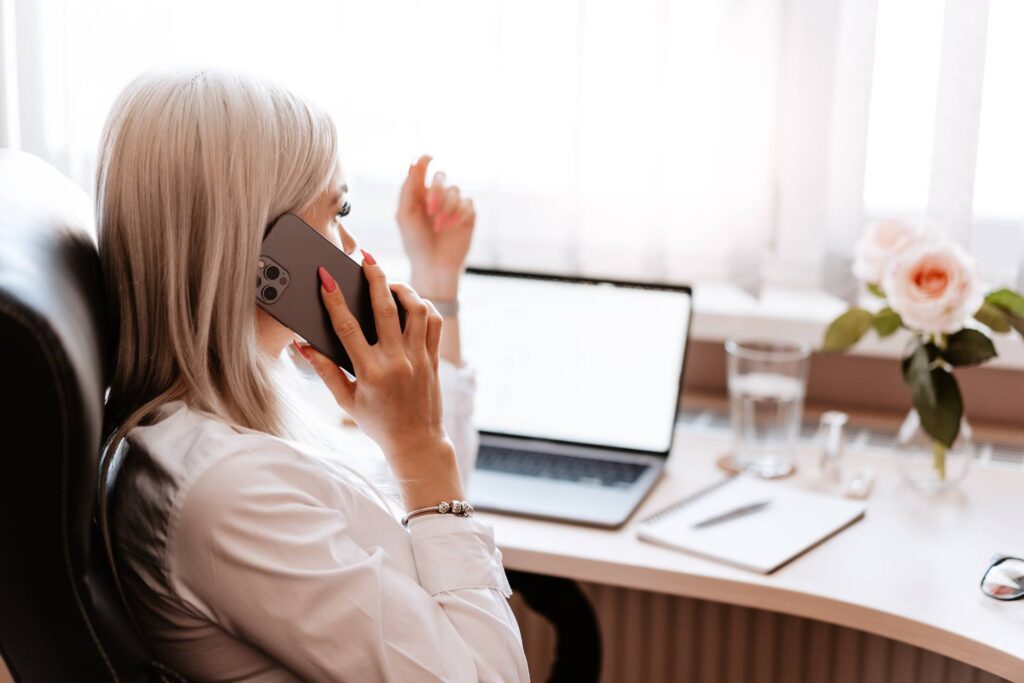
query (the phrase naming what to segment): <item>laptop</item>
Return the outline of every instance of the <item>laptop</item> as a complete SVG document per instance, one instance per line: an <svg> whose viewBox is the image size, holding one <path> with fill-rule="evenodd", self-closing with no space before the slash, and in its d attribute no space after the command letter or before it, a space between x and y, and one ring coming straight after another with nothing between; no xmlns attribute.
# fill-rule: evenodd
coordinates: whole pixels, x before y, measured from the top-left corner
<svg viewBox="0 0 1024 683"><path fill-rule="evenodd" d="M467 496L478 509L613 528L623 525L660 477L672 447L691 319L692 297L690 288L596 279L573 278L469 268L461 286L462 348L477 370L477 389L474 418L482 440Z"/></svg>

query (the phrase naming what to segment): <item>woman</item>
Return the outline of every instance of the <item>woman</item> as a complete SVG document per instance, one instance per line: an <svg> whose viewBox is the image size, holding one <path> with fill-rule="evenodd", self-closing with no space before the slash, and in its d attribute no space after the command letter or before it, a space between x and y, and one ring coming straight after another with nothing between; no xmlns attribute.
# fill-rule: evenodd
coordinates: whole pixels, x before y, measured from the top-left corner
<svg viewBox="0 0 1024 683"><path fill-rule="evenodd" d="M135 618L159 660L194 680L526 680L528 676L519 631L506 600L510 593L490 529L469 517L422 513L402 527L401 513L465 498L456 457L471 468L476 438L469 423L474 379L460 357L457 317L442 318L424 298L454 302L475 219L472 205L438 173L426 187L427 156L409 167L396 218L412 265L412 286L390 285L409 314L403 333L382 267L364 252L380 339L372 348L362 336L329 272L321 269L322 295L337 333L355 363L356 381L309 347L300 349L340 406L381 449L393 474L401 505L378 492L372 463L325 449L332 427L310 439L311 409L286 388L296 373L285 351L296 335L256 307L253 285L263 231L279 216L292 211L351 255L357 244L341 222L350 207L336 156L335 127L325 112L279 87L232 72L204 71L142 76L127 87L109 116L101 143L97 188L99 242L104 275L119 316L118 348L107 408L108 427L130 445L119 479L111 522L119 580Z"/></svg>

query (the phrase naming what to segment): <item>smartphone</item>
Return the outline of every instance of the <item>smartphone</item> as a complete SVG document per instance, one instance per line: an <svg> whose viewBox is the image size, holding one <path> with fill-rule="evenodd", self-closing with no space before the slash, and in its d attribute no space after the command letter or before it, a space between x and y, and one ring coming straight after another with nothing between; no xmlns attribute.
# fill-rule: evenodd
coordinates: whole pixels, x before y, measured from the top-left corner
<svg viewBox="0 0 1024 683"><path fill-rule="evenodd" d="M368 343L376 344L378 337L371 302L368 282L361 266L316 230L294 214L284 214L268 229L263 239L256 280L256 300L260 308L302 337L311 345L351 374L356 375L352 363L335 332L321 294L318 267L324 266L337 282L351 311L359 323ZM393 292L398 307L400 324L404 330L406 314Z"/></svg>

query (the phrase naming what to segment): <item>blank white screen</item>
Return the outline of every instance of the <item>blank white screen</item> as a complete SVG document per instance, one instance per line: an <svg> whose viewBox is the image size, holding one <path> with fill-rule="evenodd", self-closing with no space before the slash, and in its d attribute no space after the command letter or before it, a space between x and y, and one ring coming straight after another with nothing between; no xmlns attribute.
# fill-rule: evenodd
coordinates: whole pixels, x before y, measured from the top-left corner
<svg viewBox="0 0 1024 683"><path fill-rule="evenodd" d="M461 320L464 354L477 369L477 393L474 423L482 430L658 452L668 451L674 426L691 299L683 292L493 276L469 273L461 289L462 309Z"/></svg>

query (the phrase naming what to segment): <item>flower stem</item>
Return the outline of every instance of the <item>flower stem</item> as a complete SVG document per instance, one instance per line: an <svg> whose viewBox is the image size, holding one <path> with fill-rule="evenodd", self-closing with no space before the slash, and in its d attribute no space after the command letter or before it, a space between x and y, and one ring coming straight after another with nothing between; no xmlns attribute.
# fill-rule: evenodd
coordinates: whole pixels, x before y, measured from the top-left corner
<svg viewBox="0 0 1024 683"><path fill-rule="evenodd" d="M933 466L941 482L946 480L946 461L947 449L945 445L937 440L933 442Z"/></svg>

